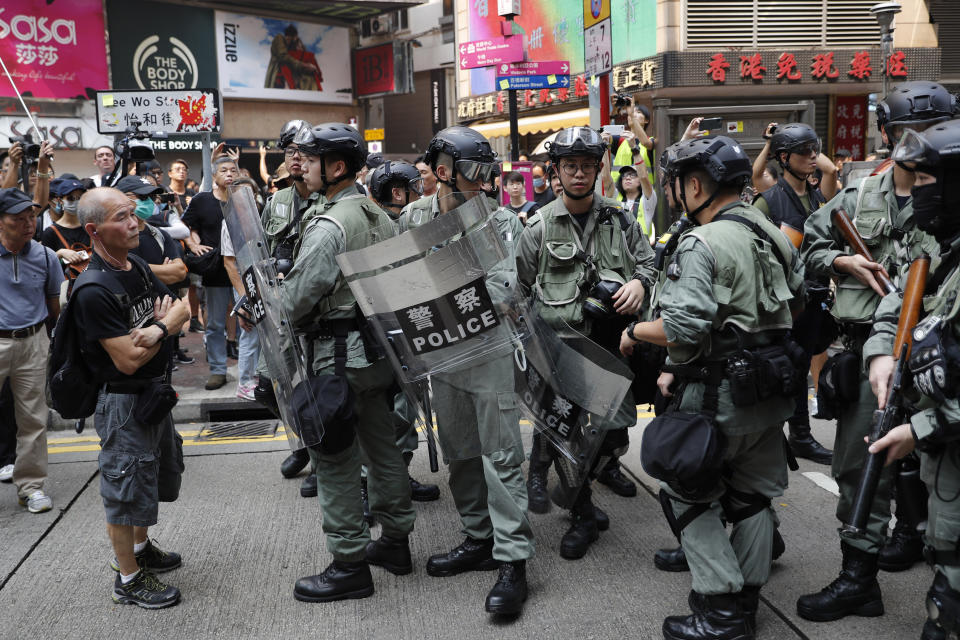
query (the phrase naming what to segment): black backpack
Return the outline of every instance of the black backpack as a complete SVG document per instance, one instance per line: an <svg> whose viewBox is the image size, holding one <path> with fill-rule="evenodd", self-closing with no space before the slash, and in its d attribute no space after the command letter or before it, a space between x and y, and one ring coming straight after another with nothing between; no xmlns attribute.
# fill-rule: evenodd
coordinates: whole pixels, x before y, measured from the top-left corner
<svg viewBox="0 0 960 640"><path fill-rule="evenodd" d="M81 337L78 333L73 311L75 294L82 287L96 285L106 288L117 298L126 314L132 302L118 278L107 272L88 268L76 279L70 298L58 319L51 337L47 368L46 401L48 406L53 409L64 419L82 419L91 416L95 411L101 383L85 363ZM130 261L146 283L152 286L146 266L131 255Z"/></svg>

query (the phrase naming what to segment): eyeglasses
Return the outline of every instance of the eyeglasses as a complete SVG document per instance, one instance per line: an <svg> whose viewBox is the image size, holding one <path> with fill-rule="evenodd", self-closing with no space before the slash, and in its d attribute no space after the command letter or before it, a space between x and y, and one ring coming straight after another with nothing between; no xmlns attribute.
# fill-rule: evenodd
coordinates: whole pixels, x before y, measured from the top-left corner
<svg viewBox="0 0 960 640"><path fill-rule="evenodd" d="M470 182L488 182L494 174L495 169L497 168L495 163L487 163L470 160L460 160L455 163L457 172Z"/></svg>
<svg viewBox="0 0 960 640"><path fill-rule="evenodd" d="M285 157L292 157L296 155L303 155L299 147L287 146L284 150Z"/></svg>
<svg viewBox="0 0 960 640"><path fill-rule="evenodd" d="M580 172L587 174L596 172L599 168L599 163L588 163L582 164L570 162L559 163L561 169L567 176L573 176Z"/></svg>

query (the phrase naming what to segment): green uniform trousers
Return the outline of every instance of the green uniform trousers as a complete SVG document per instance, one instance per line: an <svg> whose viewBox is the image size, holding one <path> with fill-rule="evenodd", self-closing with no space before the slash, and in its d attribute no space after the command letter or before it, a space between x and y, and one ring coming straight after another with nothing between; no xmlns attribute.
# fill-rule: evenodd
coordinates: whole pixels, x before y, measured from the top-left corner
<svg viewBox="0 0 960 640"><path fill-rule="evenodd" d="M512 358L507 357L476 365L468 370L432 375L433 405L437 418L438 439L445 459L449 466L449 485L461 519L463 533L473 539L494 539L493 558L504 562L524 560L534 555L533 531L527 516L527 497L525 479L521 467L525 457L519 430L519 405L513 389Z"/></svg>
<svg viewBox="0 0 960 640"><path fill-rule="evenodd" d="M401 392L394 395L392 416L394 424L396 444L400 449L405 463L408 467L418 446L417 423L417 416L410 406L405 394ZM363 479L368 476L369 459L361 449L362 466L361 470Z"/></svg>
<svg viewBox="0 0 960 640"><path fill-rule="evenodd" d="M361 473L361 447L370 463L368 489L371 514L382 524L382 534L397 538L406 536L414 529L415 513L411 502L408 476L401 452L397 445L390 400L387 392L393 381L393 373L388 360L381 360L367 367L346 369L347 380L355 395L356 437L346 450L333 454L310 450L310 456L317 472L319 500L323 517L322 528L327 537L327 547L335 559L349 562L362 560L365 556L365 548L370 539L369 529L363 517L360 495ZM317 374L333 373L330 366Z"/></svg>
<svg viewBox="0 0 960 640"><path fill-rule="evenodd" d="M775 424L765 430L744 435L726 435L724 457L726 471L715 492L696 503L685 502L663 484L672 501L674 513L678 518L696 504L709 504L708 510L688 524L682 531L681 542L691 569L693 590L699 594L708 595L740 592L744 585L761 586L767 582L770 572L773 536L778 520L773 507L766 507L753 515L732 525L732 532L728 535L724 525L720 499L728 486L739 492L759 495L770 499L782 495L787 485L786 457L781 424ZM749 505L732 496L727 504L735 512Z"/></svg>
<svg viewBox="0 0 960 640"><path fill-rule="evenodd" d="M950 444L942 447L936 454L921 453L921 477L929 489L928 512L928 521L925 539L926 544L939 551L953 552L957 550L960 537L960 445ZM960 591L960 566L936 563L935 569L946 577L952 589Z"/></svg>
<svg viewBox="0 0 960 640"><path fill-rule="evenodd" d="M836 512L837 517L842 523L847 521L859 484L861 472L866 460L867 448L864 438L869 435L873 419L873 413L877 408L877 401L871 389L869 379L864 375L860 375L859 396L857 401L844 406L838 418L831 472L839 487L840 497ZM895 466L884 467L875 495L865 534L857 537L844 536L843 541L851 546L868 553L878 554L884 542L891 516L890 505Z"/></svg>

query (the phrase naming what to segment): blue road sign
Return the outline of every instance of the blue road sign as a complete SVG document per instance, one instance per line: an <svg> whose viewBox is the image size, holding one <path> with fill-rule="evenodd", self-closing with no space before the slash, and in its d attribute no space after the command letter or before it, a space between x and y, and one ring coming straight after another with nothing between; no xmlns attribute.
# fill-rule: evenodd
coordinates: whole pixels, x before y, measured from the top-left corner
<svg viewBox="0 0 960 640"><path fill-rule="evenodd" d="M498 76L496 79L496 87L500 90L504 90L515 89L519 90L534 89L557 88L569 87L570 82L569 75L538 75L506 77Z"/></svg>

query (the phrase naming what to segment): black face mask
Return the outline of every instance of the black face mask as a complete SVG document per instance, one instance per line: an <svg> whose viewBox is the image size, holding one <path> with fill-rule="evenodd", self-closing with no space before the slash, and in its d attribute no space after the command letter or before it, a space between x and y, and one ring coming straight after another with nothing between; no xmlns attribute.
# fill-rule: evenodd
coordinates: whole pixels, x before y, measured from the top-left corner
<svg viewBox="0 0 960 640"><path fill-rule="evenodd" d="M919 229L934 236L940 243L951 239L960 233L960 216L947 213L955 211L956 207L960 202L945 202L942 186L942 181L924 185L914 185L911 189L913 212L913 216ZM955 197L948 200L956 200Z"/></svg>

